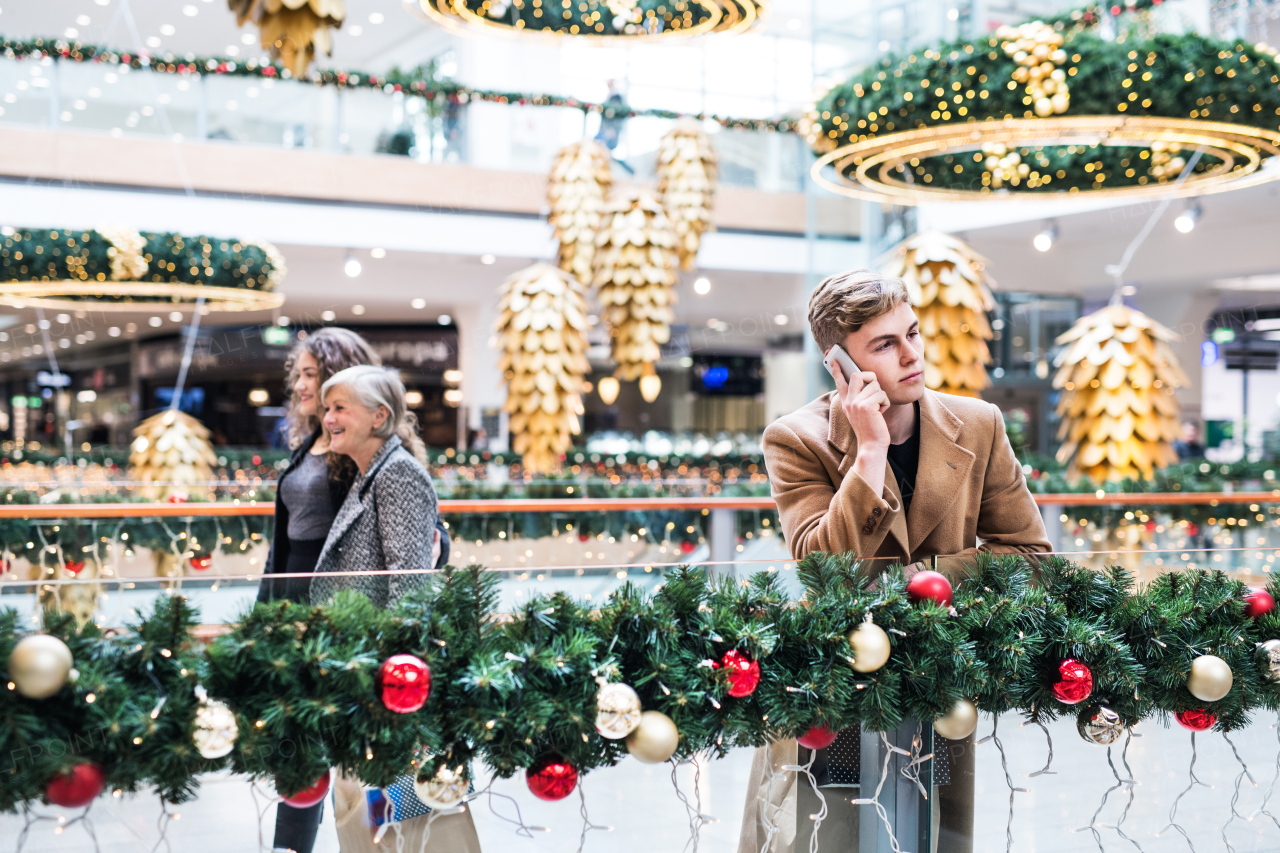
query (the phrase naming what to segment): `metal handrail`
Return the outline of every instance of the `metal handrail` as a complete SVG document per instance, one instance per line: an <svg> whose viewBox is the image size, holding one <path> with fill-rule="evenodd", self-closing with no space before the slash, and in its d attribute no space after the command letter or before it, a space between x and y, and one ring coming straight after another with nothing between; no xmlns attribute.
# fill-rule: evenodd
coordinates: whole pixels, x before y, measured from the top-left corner
<svg viewBox="0 0 1280 853"><path fill-rule="evenodd" d="M673 510L775 510L777 505L771 497L651 497L646 498L463 499L438 501L442 515L508 512L553 512ZM244 516L266 516L275 514L273 501L169 502L0 505L0 519ZM1056 493L1032 494L1037 505L1063 506L1160 505L1198 505L1280 503L1280 489L1262 492L1120 493Z"/></svg>

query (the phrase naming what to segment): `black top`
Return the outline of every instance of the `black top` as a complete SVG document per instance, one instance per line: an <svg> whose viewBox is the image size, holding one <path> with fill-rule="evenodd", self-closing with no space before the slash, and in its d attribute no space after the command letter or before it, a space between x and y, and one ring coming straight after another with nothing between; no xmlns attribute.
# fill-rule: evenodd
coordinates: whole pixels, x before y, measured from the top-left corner
<svg viewBox="0 0 1280 853"><path fill-rule="evenodd" d="M889 445L887 456L890 466L897 480L902 497L904 515L909 509L917 477L920 450L919 419L919 402L914 404L915 425L911 437L900 444Z"/></svg>

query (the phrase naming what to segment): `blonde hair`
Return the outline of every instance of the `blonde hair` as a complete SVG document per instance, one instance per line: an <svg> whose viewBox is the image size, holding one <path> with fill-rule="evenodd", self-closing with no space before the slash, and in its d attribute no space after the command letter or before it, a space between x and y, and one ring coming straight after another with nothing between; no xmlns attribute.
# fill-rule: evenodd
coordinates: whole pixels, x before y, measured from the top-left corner
<svg viewBox="0 0 1280 853"><path fill-rule="evenodd" d="M388 412L388 416L381 425L374 428L374 435L385 438L398 434L406 448L425 466L426 454L425 446L418 434L416 416L406 407L406 390L397 370L373 365L357 365L337 372L324 382L320 390L320 401L323 406L329 392L338 386L347 388L359 404L371 412L384 407Z"/></svg>
<svg viewBox="0 0 1280 853"><path fill-rule="evenodd" d="M808 320L812 334L821 351L825 353L834 345L843 344L847 336L860 328L866 323L893 310L899 305L910 302L904 281L871 270L860 269L831 276L821 282L811 295L808 306Z"/></svg>

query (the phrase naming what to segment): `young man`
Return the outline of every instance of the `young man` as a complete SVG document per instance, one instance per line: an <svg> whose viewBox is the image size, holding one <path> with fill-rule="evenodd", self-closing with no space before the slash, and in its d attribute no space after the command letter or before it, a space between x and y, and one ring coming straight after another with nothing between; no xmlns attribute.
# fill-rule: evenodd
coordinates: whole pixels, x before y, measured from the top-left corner
<svg viewBox="0 0 1280 853"><path fill-rule="evenodd" d="M982 400L937 393L925 387L924 343L903 282L865 269L827 278L813 293L809 305L810 329L824 355L838 343L861 371L847 380L838 369L832 372L838 389L773 423L764 432L764 452L772 491L791 553L798 560L810 551L851 552L868 561L873 573L897 561L915 571L936 556L943 572L955 573L975 552L1038 553L1052 550L1039 514L1007 437L999 408ZM774 825L789 820L772 850L785 853L794 837L795 785L776 785L765 804L766 763L775 768L797 761L795 741L785 741L757 751L739 851L759 850L767 830L761 814L767 806ZM938 853L963 853L972 849L973 761L971 741L950 747L952 784L939 789Z"/></svg>

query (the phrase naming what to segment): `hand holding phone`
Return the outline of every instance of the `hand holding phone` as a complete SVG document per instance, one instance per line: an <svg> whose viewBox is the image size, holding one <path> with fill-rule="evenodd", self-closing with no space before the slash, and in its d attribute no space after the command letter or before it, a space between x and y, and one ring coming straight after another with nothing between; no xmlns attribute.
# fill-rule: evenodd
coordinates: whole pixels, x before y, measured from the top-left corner
<svg viewBox="0 0 1280 853"><path fill-rule="evenodd" d="M887 447L889 443L889 433L883 415L891 405L873 373L861 371L841 345L834 345L828 351L823 361L824 365L831 373L836 382L843 410L860 445L872 444Z"/></svg>

